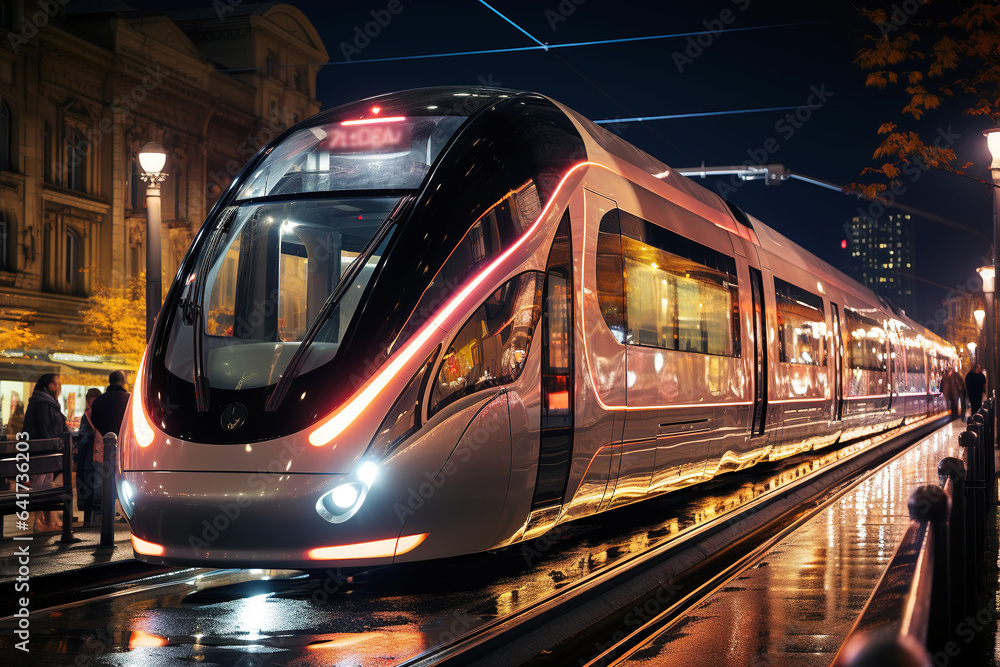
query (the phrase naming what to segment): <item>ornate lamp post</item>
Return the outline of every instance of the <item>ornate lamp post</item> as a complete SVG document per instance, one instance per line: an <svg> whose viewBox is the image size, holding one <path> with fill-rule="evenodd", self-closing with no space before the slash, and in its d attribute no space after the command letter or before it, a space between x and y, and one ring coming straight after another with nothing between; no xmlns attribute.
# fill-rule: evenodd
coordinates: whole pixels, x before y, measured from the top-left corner
<svg viewBox="0 0 1000 667"><path fill-rule="evenodd" d="M148 342L152 332L153 325L161 303L161 215L160 184L168 175L162 171L167 157L164 149L158 142L147 142L137 156L143 172L140 177L147 185L146 197L147 207L146 264L146 337Z"/></svg>
<svg viewBox="0 0 1000 667"><path fill-rule="evenodd" d="M969 351L972 362L974 364L978 362L976 355L977 347L977 343L973 342L967 343L967 347Z"/></svg>

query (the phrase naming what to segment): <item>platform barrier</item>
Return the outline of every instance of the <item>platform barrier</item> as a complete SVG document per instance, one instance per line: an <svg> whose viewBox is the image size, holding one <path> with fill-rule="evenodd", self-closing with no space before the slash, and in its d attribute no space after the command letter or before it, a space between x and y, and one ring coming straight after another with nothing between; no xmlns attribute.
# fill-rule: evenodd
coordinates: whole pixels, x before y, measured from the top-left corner
<svg viewBox="0 0 1000 667"><path fill-rule="evenodd" d="M990 521L996 515L997 487L994 445L996 441L996 397L987 400L978 413L970 417L967 428L958 439L963 451L962 459L946 457L938 465L940 485L922 485L912 491L908 503L911 523L881 579L832 665L843 667L862 667L877 665L889 667L932 664L937 656L949 656L958 647L953 636L955 629L986 603L983 582L990 560L987 549Z"/></svg>

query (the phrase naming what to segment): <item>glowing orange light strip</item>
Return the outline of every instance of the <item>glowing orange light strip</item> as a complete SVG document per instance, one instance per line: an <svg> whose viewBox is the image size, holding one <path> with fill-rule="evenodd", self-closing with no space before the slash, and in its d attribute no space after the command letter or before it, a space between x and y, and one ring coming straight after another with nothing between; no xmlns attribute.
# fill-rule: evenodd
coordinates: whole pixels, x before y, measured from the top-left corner
<svg viewBox="0 0 1000 667"><path fill-rule="evenodd" d="M343 126L347 126L385 123L405 121L406 117L398 116L400 117L391 117L367 119L353 120L344 121L340 124Z"/></svg>
<svg viewBox="0 0 1000 667"><path fill-rule="evenodd" d="M132 534L131 537L134 551L139 554L155 556L162 556L165 552L165 547L161 545L143 540Z"/></svg>
<svg viewBox="0 0 1000 667"><path fill-rule="evenodd" d="M383 390L386 386L405 366L456 309L460 307L479 285L489 277L539 229L568 178L577 170L586 166L603 166L592 162L581 162L569 169L558 185L535 221L515 243L476 276L467 282L464 288L443 307L432 321L425 325L417 335L398 353L386 367L373 378L341 408L337 410L309 434L309 443L314 446L324 446L350 425Z"/></svg>
<svg viewBox="0 0 1000 667"><path fill-rule="evenodd" d="M140 631L133 631L130 636L129 645L130 650L140 647L155 647L166 646L169 642L167 638Z"/></svg>
<svg viewBox="0 0 1000 667"><path fill-rule="evenodd" d="M155 435L152 425L146 416L143 404L143 374L148 356L148 346L138 367L132 399L131 422L133 434L140 447L146 447L153 443Z"/></svg>
<svg viewBox="0 0 1000 667"><path fill-rule="evenodd" d="M426 539L429 533L415 535L361 543L314 548L307 552L307 558L314 560L337 560L390 557L407 553L415 548Z"/></svg>

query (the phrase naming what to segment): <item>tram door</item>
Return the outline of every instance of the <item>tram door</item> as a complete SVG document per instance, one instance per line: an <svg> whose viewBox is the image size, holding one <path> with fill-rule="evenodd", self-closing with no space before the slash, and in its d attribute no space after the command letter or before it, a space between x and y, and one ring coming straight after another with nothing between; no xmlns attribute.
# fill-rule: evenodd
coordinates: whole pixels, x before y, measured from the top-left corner
<svg viewBox="0 0 1000 667"><path fill-rule="evenodd" d="M561 505L564 501L572 458L573 438L574 388L573 349L573 285L570 219L567 211L558 227L546 267L541 324L542 358L541 427L538 474L532 504L532 511Z"/></svg>
<svg viewBox="0 0 1000 667"><path fill-rule="evenodd" d="M749 269L752 296L754 327L754 400L753 417L751 427L751 438L764 436L767 408L767 398L768 392L767 381L768 373L766 332L763 281L761 271L752 267Z"/></svg>
<svg viewBox="0 0 1000 667"><path fill-rule="evenodd" d="M842 420L844 399L843 384L843 340L841 334L841 326L839 308L836 303L831 302L833 330L833 363L834 381L833 385L834 391L834 399L833 418L837 421Z"/></svg>

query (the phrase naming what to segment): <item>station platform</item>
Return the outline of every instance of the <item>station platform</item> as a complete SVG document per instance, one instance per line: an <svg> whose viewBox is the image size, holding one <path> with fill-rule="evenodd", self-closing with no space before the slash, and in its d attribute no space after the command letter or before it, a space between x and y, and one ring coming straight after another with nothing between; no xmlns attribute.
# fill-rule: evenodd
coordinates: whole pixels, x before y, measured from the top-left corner
<svg viewBox="0 0 1000 667"><path fill-rule="evenodd" d="M32 528L21 530L15 515L3 516L0 547L0 600L13 592L11 587L19 576L20 562L24 547L28 548L28 564L30 580L76 573L87 578L89 569L91 575L96 576L99 570L116 563L134 561L129 529L123 519L114 523L114 546L101 547L101 525L83 526L83 511L73 510L72 535L78 541L61 543L62 531L35 532ZM62 517L61 512L55 512L55 516ZM32 525L34 512L28 523ZM99 522L99 515L95 515L95 520ZM73 508L77 504L74 497Z"/></svg>
<svg viewBox="0 0 1000 667"><path fill-rule="evenodd" d="M957 437L966 425L958 419L931 434L849 489L821 511L769 549L761 558L724 584L679 619L618 664L636 667L681 664L689 666L830 665L879 581L910 523L907 501L912 490L920 484L938 484L937 463L946 456L962 457ZM964 660L953 664L990 664L979 656L975 661Z"/></svg>

